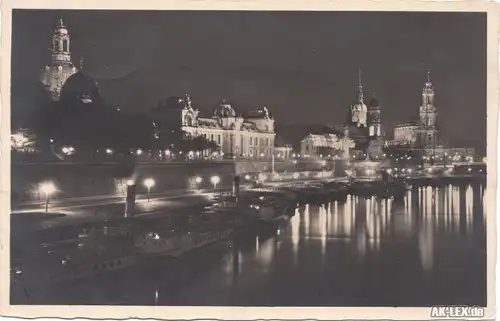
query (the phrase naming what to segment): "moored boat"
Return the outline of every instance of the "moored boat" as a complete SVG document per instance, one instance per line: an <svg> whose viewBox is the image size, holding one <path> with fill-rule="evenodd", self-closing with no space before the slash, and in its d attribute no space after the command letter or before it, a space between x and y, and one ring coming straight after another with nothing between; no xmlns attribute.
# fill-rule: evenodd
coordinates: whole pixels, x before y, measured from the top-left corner
<svg viewBox="0 0 500 321"><path fill-rule="evenodd" d="M166 225L157 224L156 228L140 226L129 226L127 231L120 227L103 226L87 231L82 231L77 238L43 245L39 250L34 253L14 258L11 270L11 276L13 283L23 286L27 284L34 285L52 284L75 280L94 276L127 268L140 263L149 258L160 257L178 257L192 250L229 238L235 228L234 221L226 220L221 220L216 216L209 217L201 216L197 219L189 221L187 225L177 228Z"/></svg>
<svg viewBox="0 0 500 321"><path fill-rule="evenodd" d="M297 201L294 195L288 191L289 192L273 192L247 193L241 201L242 201L241 213L248 219L252 221L271 223L282 221L293 214L297 205Z"/></svg>

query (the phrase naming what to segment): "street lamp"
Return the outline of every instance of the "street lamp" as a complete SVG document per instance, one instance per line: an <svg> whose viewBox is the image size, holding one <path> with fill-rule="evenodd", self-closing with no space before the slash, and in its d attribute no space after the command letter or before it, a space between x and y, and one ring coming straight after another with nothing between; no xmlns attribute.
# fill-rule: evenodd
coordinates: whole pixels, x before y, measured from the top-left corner
<svg viewBox="0 0 500 321"><path fill-rule="evenodd" d="M193 178L194 182L194 188L198 190L202 189L201 188L201 184L203 180L201 176L197 176Z"/></svg>
<svg viewBox="0 0 500 321"><path fill-rule="evenodd" d="M214 189L214 193L215 195L217 185L220 181L220 177L218 176L212 176L210 180L213 185Z"/></svg>
<svg viewBox="0 0 500 321"><path fill-rule="evenodd" d="M40 191L45 194L45 201L46 199L45 206L45 212L48 212L48 208L49 200L50 195L54 193L56 190L56 189L55 185L51 182L43 182L45 183L41 183L39 187Z"/></svg>
<svg viewBox="0 0 500 321"><path fill-rule="evenodd" d="M154 179L150 178L144 180L144 184L147 188L148 192L147 198L149 203L150 199L150 194L151 186L152 188L155 184L155 183Z"/></svg>

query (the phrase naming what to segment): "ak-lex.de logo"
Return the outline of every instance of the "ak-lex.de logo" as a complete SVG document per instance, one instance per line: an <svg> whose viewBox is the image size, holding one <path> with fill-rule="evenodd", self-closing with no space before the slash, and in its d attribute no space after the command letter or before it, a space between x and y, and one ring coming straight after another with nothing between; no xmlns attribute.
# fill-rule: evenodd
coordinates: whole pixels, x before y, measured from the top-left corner
<svg viewBox="0 0 500 321"><path fill-rule="evenodd" d="M485 308L476 306L436 306L432 307L430 313L432 318L479 318L484 317L485 313Z"/></svg>

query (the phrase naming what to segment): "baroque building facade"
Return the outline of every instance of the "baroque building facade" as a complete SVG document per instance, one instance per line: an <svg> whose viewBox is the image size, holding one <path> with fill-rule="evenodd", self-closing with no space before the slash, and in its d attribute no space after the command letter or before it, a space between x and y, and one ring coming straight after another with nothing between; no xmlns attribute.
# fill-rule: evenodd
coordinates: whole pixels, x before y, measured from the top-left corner
<svg viewBox="0 0 500 321"><path fill-rule="evenodd" d="M211 117L202 117L199 110L193 107L190 95L187 94L183 97L172 97L160 102L158 107L153 110L153 118L157 121L161 122L171 128L179 129L194 136L203 136L209 140L214 141L219 147L221 152L225 155L241 158L248 158L257 159L271 158L275 152L274 147L275 134L274 125L274 119L266 107L262 107L247 113L241 116L237 115L231 104L225 101L215 108Z"/></svg>
<svg viewBox="0 0 500 321"><path fill-rule="evenodd" d="M439 145L438 138L438 131L436 126L437 110L434 103L435 90L431 80L430 69L427 73L427 79L422 90L422 103L419 109L418 116L418 120L397 125L394 129L394 144L405 144L418 146L422 148L433 148Z"/></svg>
<svg viewBox="0 0 500 321"><path fill-rule="evenodd" d="M415 117L416 121L406 122L398 125L394 127L394 140L390 142L390 145L395 147L404 151L420 151L424 162L438 163L441 162L449 164L458 162L474 160L475 154L475 149L467 147L458 147L458 148L447 146L440 138L438 128L436 122L438 115L437 109L435 105L435 89L431 79L431 73L428 69L427 77L422 90L422 102Z"/></svg>
<svg viewBox="0 0 500 321"><path fill-rule="evenodd" d="M62 89L68 78L79 71L77 69L73 64L71 60L71 38L67 28L61 18L60 18L53 32L51 50L51 62L42 69L39 79L49 93L53 101L59 101Z"/></svg>

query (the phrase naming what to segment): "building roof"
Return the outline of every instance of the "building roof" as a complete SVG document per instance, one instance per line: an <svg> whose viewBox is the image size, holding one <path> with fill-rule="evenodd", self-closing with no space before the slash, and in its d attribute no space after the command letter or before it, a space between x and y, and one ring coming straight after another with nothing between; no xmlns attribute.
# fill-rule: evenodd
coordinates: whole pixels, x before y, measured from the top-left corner
<svg viewBox="0 0 500 321"><path fill-rule="evenodd" d="M309 135L305 137L302 141L309 140L311 140L314 146L323 147L334 147L339 141L339 137L335 134L309 134Z"/></svg>
<svg viewBox="0 0 500 321"><path fill-rule="evenodd" d="M199 118L198 119L198 126L203 128L216 129L222 129L222 128L218 122L217 119Z"/></svg>
<svg viewBox="0 0 500 321"><path fill-rule="evenodd" d="M217 107L216 107L213 113L213 116L216 117L236 117L236 113L234 109L231 106L231 105L225 102L224 102Z"/></svg>
<svg viewBox="0 0 500 321"><path fill-rule="evenodd" d="M416 121L408 121L410 122L401 123L394 126L394 128L398 128L411 127L417 127L418 125Z"/></svg>
<svg viewBox="0 0 500 321"><path fill-rule="evenodd" d="M256 132L268 133L267 132L259 130L259 129L256 125L256 124L249 122L244 121L241 126L241 130L243 131Z"/></svg>
<svg viewBox="0 0 500 321"><path fill-rule="evenodd" d="M64 101L82 100L82 102L89 101L91 102L95 100L100 98L98 87L98 84L96 80L86 75L81 71L79 71L68 78L61 90L61 100Z"/></svg>
<svg viewBox="0 0 500 321"><path fill-rule="evenodd" d="M199 117L198 120L198 126L199 128L224 130L224 129L220 124L218 119L216 118L203 118ZM259 128L253 123L244 121L241 125L241 126L240 130L243 131L261 133L267 133L267 132L259 130Z"/></svg>

